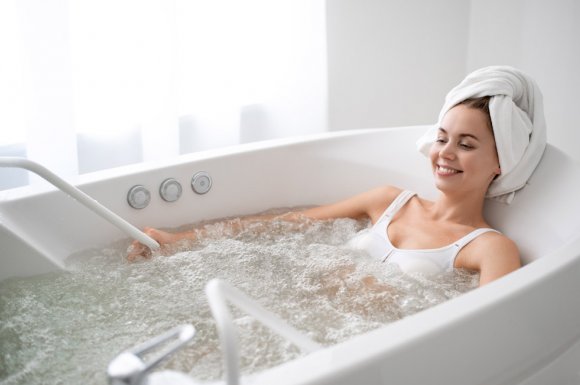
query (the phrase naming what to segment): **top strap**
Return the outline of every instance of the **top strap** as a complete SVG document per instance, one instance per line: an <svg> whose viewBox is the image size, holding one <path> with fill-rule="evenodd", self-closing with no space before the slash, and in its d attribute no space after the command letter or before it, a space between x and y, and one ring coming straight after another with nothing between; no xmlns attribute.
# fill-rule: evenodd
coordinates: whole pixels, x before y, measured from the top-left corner
<svg viewBox="0 0 580 385"><path fill-rule="evenodd" d="M461 250L461 249L473 240L482 234L489 232L495 232L501 234L500 232L494 229L490 228L478 228L469 233L454 243L454 245L458 248L457 251Z"/></svg>
<svg viewBox="0 0 580 385"><path fill-rule="evenodd" d="M385 217L392 218L411 198L416 195L416 193L408 190L403 190L387 208L383 213L376 223L382 221Z"/></svg>

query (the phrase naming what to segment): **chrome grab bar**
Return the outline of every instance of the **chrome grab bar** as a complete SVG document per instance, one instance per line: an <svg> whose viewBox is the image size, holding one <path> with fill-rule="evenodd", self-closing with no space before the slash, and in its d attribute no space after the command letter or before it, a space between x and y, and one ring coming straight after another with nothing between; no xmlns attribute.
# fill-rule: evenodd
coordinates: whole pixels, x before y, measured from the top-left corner
<svg viewBox="0 0 580 385"><path fill-rule="evenodd" d="M226 384L231 385L238 385L240 373L239 368L239 357L238 338L231 314L227 306L226 300L252 316L263 324L298 346L301 350L310 353L323 347L304 335L274 314L265 309L238 289L219 279L212 279L206 286L205 290L212 314L216 322L221 343L226 375Z"/></svg>
<svg viewBox="0 0 580 385"><path fill-rule="evenodd" d="M0 167L9 167L26 169L40 176L62 191L69 195L88 208L103 218L123 231L129 236L139 241L153 250L159 249L159 243L105 207L85 193L58 176L43 166L37 163L24 158L12 157L0 157Z"/></svg>
<svg viewBox="0 0 580 385"><path fill-rule="evenodd" d="M120 353L117 357L110 362L107 371L108 378L111 385L143 385L147 384L147 377L150 371L163 361L165 360L190 341L191 341L195 334L195 328L191 325L183 325L174 328L163 334L153 338L133 348ZM176 337L175 342L169 346L166 350L159 353L147 363L143 361L143 355L159 347L165 342Z"/></svg>

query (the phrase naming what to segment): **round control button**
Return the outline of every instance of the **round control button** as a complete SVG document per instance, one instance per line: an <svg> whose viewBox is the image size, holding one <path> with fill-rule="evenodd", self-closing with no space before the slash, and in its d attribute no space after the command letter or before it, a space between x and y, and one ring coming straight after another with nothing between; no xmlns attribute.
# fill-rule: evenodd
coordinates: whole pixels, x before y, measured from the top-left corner
<svg viewBox="0 0 580 385"><path fill-rule="evenodd" d="M193 176L191 184L193 191L199 194L205 194L211 189L212 185L212 180L208 173L203 171L197 173Z"/></svg>
<svg viewBox="0 0 580 385"><path fill-rule="evenodd" d="M172 178L169 178L161 183L159 192L163 200L169 202L173 202L179 199L182 193L182 187L180 183L176 179Z"/></svg>
<svg viewBox="0 0 580 385"><path fill-rule="evenodd" d="M127 196L127 200L130 206L136 209L142 209L146 207L149 203L151 198L151 194L144 186L140 185L134 185L129 191Z"/></svg>

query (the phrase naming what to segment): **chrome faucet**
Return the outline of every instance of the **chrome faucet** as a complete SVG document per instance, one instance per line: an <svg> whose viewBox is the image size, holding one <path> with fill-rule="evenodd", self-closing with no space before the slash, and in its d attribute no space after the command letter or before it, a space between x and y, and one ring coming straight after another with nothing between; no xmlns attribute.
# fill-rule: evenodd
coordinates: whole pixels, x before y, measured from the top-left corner
<svg viewBox="0 0 580 385"><path fill-rule="evenodd" d="M191 325L183 325L174 328L163 334L153 338L137 346L120 353L117 357L112 360L108 366L107 373L110 385L146 385L148 376L153 369L193 339L195 332L195 328ZM164 343L174 338L177 340L166 348L166 350L159 353L149 362L143 361L143 355L158 348Z"/></svg>

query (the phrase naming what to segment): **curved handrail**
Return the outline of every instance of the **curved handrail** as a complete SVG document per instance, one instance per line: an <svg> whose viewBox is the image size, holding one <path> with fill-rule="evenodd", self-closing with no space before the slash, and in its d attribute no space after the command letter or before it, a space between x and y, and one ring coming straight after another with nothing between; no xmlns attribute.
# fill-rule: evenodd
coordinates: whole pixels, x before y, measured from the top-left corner
<svg viewBox="0 0 580 385"><path fill-rule="evenodd" d="M239 350L237 334L226 300L228 300L242 310L251 315L263 324L298 346L302 351L310 353L323 347L305 336L274 314L265 309L238 289L219 279L213 279L207 283L205 290L211 311L216 322L221 342L226 374L226 384L231 385L238 385L240 373L239 368Z"/></svg>
<svg viewBox="0 0 580 385"><path fill-rule="evenodd" d="M71 196L86 207L123 231L128 235L150 248L156 251L159 247L159 243L132 225L76 187L67 182L63 179L43 166L37 163L24 158L12 157L0 157L0 167L9 167L26 169L40 176L62 191Z"/></svg>

